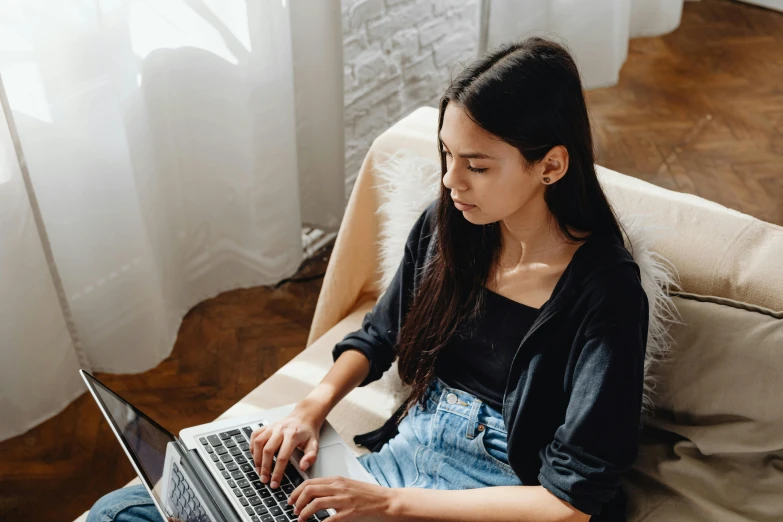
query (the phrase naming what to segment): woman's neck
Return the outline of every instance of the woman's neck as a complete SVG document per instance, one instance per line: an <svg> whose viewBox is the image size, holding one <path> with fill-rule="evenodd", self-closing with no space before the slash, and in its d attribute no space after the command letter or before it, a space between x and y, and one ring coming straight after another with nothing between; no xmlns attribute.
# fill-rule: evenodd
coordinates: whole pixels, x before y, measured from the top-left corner
<svg viewBox="0 0 783 522"><path fill-rule="evenodd" d="M565 246L567 251L569 246L558 229L554 224L554 220L550 217L525 220L517 216L501 221L501 253L499 259L499 267L505 270L511 270L540 263L546 263L552 260L562 258Z"/></svg>

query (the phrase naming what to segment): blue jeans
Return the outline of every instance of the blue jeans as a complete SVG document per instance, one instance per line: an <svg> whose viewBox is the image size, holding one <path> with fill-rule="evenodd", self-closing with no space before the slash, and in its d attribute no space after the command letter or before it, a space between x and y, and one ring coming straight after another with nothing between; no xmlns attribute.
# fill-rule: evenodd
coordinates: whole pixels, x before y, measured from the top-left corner
<svg viewBox="0 0 783 522"><path fill-rule="evenodd" d="M394 488L411 487L434 489L467 489L495 486L523 485L507 461L507 434L502 414L474 396L462 390L452 388L436 377L430 384L426 393L426 408L416 405L410 408L398 427L399 433L389 441L377 452L361 455L358 459L382 486ZM161 522L161 518L144 487L140 485L118 490L101 498L91 509L87 522Z"/></svg>
<svg viewBox="0 0 783 522"><path fill-rule="evenodd" d="M500 486L523 485L507 461L507 434L502 414L468 392L450 387L437 377L430 384L426 392L426 408L416 405L410 408L398 427L398 433L377 452L362 454L358 461L384 486L393 488L412 487L448 490Z"/></svg>
<svg viewBox="0 0 783 522"><path fill-rule="evenodd" d="M143 484L119 489L100 498L91 509L86 522L162 522L161 516Z"/></svg>

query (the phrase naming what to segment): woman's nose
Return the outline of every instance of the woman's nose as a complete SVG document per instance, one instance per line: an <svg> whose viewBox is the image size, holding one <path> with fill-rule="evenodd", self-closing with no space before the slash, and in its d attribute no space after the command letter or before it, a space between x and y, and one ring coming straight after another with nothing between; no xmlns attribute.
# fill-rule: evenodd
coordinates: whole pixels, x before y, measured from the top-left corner
<svg viewBox="0 0 783 522"><path fill-rule="evenodd" d="M443 177L442 182L445 187L451 190L463 191L467 189L465 182L461 178L456 171L453 161L449 169L448 167L446 173Z"/></svg>

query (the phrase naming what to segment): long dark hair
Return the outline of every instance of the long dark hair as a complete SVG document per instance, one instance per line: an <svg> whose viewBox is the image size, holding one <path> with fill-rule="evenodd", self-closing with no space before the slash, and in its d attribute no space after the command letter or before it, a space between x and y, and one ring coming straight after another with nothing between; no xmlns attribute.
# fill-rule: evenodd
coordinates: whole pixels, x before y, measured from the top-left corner
<svg viewBox="0 0 783 522"><path fill-rule="evenodd" d="M611 234L622 240L621 226L598 181L594 165L594 152L590 123L580 78L575 62L563 45L538 37L531 37L521 41L504 44L473 61L453 80L440 100L438 130L442 127L445 109L449 103L457 103L478 126L518 149L529 166L538 162L555 146L562 145L568 150L569 160L567 173L558 181L546 187L544 198L560 232L570 241L584 240L584 235L573 235L570 229L587 234ZM442 183L436 214L436 245L398 336L398 371L403 382L413 386L402 412L419 402L424 403L424 394L434 375L437 356L462 324L473 320L480 314L486 282L496 266L501 250L501 235L499 222L478 226L470 223L453 207L449 191ZM447 170L442 143L438 140L442 177Z"/></svg>

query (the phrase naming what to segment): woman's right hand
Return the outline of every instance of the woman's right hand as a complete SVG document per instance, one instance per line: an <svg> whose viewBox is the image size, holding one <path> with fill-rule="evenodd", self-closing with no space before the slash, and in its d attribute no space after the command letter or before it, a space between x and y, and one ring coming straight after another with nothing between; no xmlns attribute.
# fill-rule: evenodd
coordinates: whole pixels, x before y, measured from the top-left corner
<svg viewBox="0 0 783 522"><path fill-rule="evenodd" d="M257 472L264 483L271 481L270 487L274 489L280 485L287 464L295 448L302 450L304 454L299 462L300 468L305 470L312 466L316 458L319 447L320 432L323 421L319 421L317 416L310 414L304 409L299 409L299 405L289 415L256 430L250 436L250 449ZM277 458L276 462L272 460L274 454Z"/></svg>

